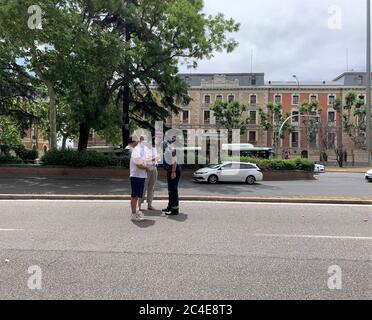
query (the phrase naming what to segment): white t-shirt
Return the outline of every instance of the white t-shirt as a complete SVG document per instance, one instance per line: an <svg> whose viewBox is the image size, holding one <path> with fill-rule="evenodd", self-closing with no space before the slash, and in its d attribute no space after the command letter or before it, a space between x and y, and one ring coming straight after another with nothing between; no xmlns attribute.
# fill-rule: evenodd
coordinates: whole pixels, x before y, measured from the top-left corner
<svg viewBox="0 0 372 320"><path fill-rule="evenodd" d="M141 146L136 146L132 151L130 162L130 177L137 178L147 178L147 174L146 170L140 169L138 168L136 164L139 164L146 165L146 159L145 155Z"/></svg>

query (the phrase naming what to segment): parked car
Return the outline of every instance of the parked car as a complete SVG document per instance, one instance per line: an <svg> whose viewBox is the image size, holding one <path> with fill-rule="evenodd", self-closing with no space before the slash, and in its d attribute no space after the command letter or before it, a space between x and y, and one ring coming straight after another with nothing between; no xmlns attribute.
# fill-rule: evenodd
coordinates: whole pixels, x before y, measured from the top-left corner
<svg viewBox="0 0 372 320"><path fill-rule="evenodd" d="M199 170L194 173L194 182L207 182L211 184L215 184L219 182L244 182L250 185L252 185L258 181L263 181L263 174L261 169L255 164L250 163L232 162L227 162L221 164L205 168Z"/></svg>
<svg viewBox="0 0 372 320"><path fill-rule="evenodd" d="M324 165L319 164L315 164L315 167L314 172L317 173L325 173L326 170Z"/></svg>
<svg viewBox="0 0 372 320"><path fill-rule="evenodd" d="M372 182L372 169L368 171L365 175L365 179L370 182Z"/></svg>

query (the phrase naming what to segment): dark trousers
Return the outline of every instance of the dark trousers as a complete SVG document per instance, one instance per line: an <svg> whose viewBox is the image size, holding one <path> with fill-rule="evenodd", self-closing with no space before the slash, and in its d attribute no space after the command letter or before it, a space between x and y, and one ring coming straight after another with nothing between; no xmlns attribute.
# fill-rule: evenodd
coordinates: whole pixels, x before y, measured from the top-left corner
<svg viewBox="0 0 372 320"><path fill-rule="evenodd" d="M168 169L167 174L168 189L169 199L168 208L169 210L178 212L179 210L179 200L178 187L181 176L181 170L177 167L176 174L176 178L174 179L171 178L172 172L173 171L169 170Z"/></svg>

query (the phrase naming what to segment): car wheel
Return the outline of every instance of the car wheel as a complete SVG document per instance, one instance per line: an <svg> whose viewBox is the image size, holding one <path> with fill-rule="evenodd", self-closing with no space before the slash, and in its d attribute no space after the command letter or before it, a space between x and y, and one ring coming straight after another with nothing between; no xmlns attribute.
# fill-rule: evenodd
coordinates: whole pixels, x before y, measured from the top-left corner
<svg viewBox="0 0 372 320"><path fill-rule="evenodd" d="M217 184L218 182L218 177L215 175L211 175L208 179L208 183L211 184Z"/></svg>
<svg viewBox="0 0 372 320"><path fill-rule="evenodd" d="M256 180L254 176L248 176L246 180L246 182L248 185L252 185L255 184Z"/></svg>

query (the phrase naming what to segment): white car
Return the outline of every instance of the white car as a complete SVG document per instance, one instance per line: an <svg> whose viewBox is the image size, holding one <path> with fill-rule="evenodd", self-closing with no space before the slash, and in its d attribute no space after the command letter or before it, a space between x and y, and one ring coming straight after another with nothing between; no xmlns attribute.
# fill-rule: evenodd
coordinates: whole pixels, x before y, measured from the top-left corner
<svg viewBox="0 0 372 320"><path fill-rule="evenodd" d="M324 165L316 164L315 163L315 167L314 172L317 173L325 173L326 170Z"/></svg>
<svg viewBox="0 0 372 320"><path fill-rule="evenodd" d="M219 182L244 182L252 186L255 182L263 180L263 174L261 169L255 164L250 163L232 162L227 162L225 163L205 168L199 170L194 173L194 181L199 182L207 182L211 184L215 184Z"/></svg>
<svg viewBox="0 0 372 320"><path fill-rule="evenodd" d="M365 179L370 182L372 182L372 169L368 171L365 175Z"/></svg>

